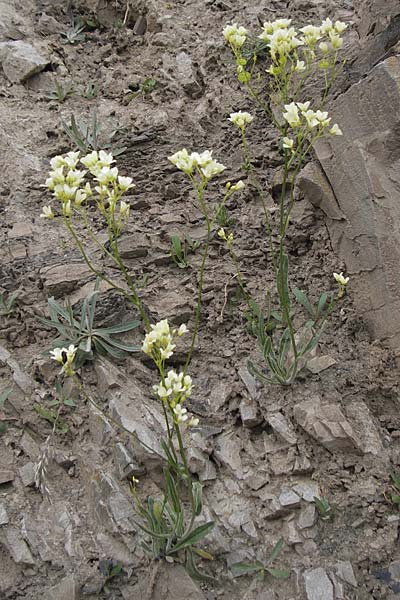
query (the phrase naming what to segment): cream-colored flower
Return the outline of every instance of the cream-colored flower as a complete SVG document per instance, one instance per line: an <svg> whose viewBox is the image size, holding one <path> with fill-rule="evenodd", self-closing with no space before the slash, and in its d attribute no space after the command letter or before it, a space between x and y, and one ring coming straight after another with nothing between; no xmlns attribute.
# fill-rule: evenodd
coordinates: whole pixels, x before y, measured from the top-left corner
<svg viewBox="0 0 400 600"><path fill-rule="evenodd" d="M99 159L98 152L94 150L90 153L80 159L80 161L83 165L89 169L92 169L98 163Z"/></svg>
<svg viewBox="0 0 400 600"><path fill-rule="evenodd" d="M298 72L302 72L302 71L306 70L305 62L303 61L297 60L296 64L294 68L294 71Z"/></svg>
<svg viewBox="0 0 400 600"><path fill-rule="evenodd" d="M128 218L130 210L130 204L122 200L121 199L119 214L121 218L126 219Z"/></svg>
<svg viewBox="0 0 400 600"><path fill-rule="evenodd" d="M205 167L213 161L212 155L212 151L206 150L201 153L199 153L195 152L191 153L190 157L193 162L193 166L201 167Z"/></svg>
<svg viewBox="0 0 400 600"><path fill-rule="evenodd" d="M188 426L190 427L194 427L198 426L199 422L199 419L194 417L191 417L188 422Z"/></svg>
<svg viewBox="0 0 400 600"><path fill-rule="evenodd" d="M87 199L87 195L85 191L81 189L79 189L76 191L75 198L75 205L77 206L81 206L83 202Z"/></svg>
<svg viewBox="0 0 400 600"><path fill-rule="evenodd" d="M116 162L112 154L113 153L108 153L104 150L100 150L99 153L99 163L100 161L102 167L106 166L110 167L112 163Z"/></svg>
<svg viewBox="0 0 400 600"><path fill-rule="evenodd" d="M321 37L321 30L318 26L308 25L304 27L299 30L304 34L304 38L305 42L308 46L313 47L316 43Z"/></svg>
<svg viewBox="0 0 400 600"><path fill-rule="evenodd" d="M78 150L77 152L69 151L64 158L64 164L70 169L75 169L76 166L79 160L80 153Z"/></svg>
<svg viewBox="0 0 400 600"><path fill-rule="evenodd" d="M241 129L243 129L252 122L254 117L249 113L247 112L237 111L239 112L231 113L229 119L228 117L228 121L229 121Z"/></svg>
<svg viewBox="0 0 400 600"><path fill-rule="evenodd" d="M331 32L333 28L333 24L330 18L326 18L328 19L323 20L321 26L320 25L320 30L323 35L326 35L330 33L328 32Z"/></svg>
<svg viewBox="0 0 400 600"><path fill-rule="evenodd" d="M69 200L63 204L63 209L64 215L68 217L72 216L73 212L72 210L71 201Z"/></svg>
<svg viewBox="0 0 400 600"><path fill-rule="evenodd" d="M55 215L54 214L52 210L51 206L46 206L46 205L42 207L42 212L40 215L40 217L49 219L53 219Z"/></svg>
<svg viewBox="0 0 400 600"><path fill-rule="evenodd" d="M61 166L55 169L49 173L49 177L45 182L46 186L52 191L54 191L55 186L58 185L65 183L64 168L65 167Z"/></svg>
<svg viewBox="0 0 400 600"><path fill-rule="evenodd" d="M341 48L343 45L343 39L337 35L335 35L331 32L329 35L329 38L333 49L337 50Z"/></svg>
<svg viewBox="0 0 400 600"><path fill-rule="evenodd" d="M178 329L177 331L177 335L180 337L189 331L186 325L187 324L181 324Z"/></svg>
<svg viewBox="0 0 400 600"><path fill-rule="evenodd" d="M350 278L349 277L345 277L343 276L343 272L338 273L340 274L334 272L333 275L333 276L337 283L341 286L346 286L349 281Z"/></svg>
<svg viewBox="0 0 400 600"><path fill-rule="evenodd" d="M321 51L323 54L327 54L329 50L328 44L325 42L321 42L319 45L319 47Z"/></svg>
<svg viewBox="0 0 400 600"><path fill-rule="evenodd" d="M64 373L69 376L72 376L74 373L72 366L74 360L76 355L77 349L72 343L68 348L63 347L61 348L56 348L50 352L51 358L63 366L61 373Z"/></svg>
<svg viewBox="0 0 400 600"><path fill-rule="evenodd" d="M283 145L282 143L283 148L289 149L292 150L294 145L294 140L290 138L286 137L284 137L283 140Z"/></svg>
<svg viewBox="0 0 400 600"><path fill-rule="evenodd" d="M180 170L181 170L187 174L191 174L193 170L194 162L193 158L188 152L185 148L168 157L168 160L173 164Z"/></svg>
<svg viewBox="0 0 400 600"><path fill-rule="evenodd" d="M245 183L241 180L238 181L238 182L230 187L230 191L233 192L243 190L245 187Z"/></svg>
<svg viewBox="0 0 400 600"><path fill-rule="evenodd" d="M71 201L70 200L74 199L78 186L71 186L65 183L63 184L59 184L54 187L54 196L63 202Z"/></svg>
<svg viewBox="0 0 400 600"><path fill-rule="evenodd" d="M188 417L187 413L187 409L182 407L181 404L178 403L173 409L175 421L178 423L181 423L187 421Z"/></svg>
<svg viewBox="0 0 400 600"><path fill-rule="evenodd" d="M118 186L120 190L125 192L126 191L136 186L131 182L133 181L131 177L128 177L118 176Z"/></svg>
<svg viewBox="0 0 400 600"><path fill-rule="evenodd" d="M55 170L59 168L64 166L65 164L64 158L60 155L57 155L50 160L50 164L53 170Z"/></svg>
<svg viewBox="0 0 400 600"><path fill-rule="evenodd" d="M338 125L339 124L334 124L330 130L329 131L330 134L332 135L336 135L338 136L343 135L342 131Z"/></svg>
<svg viewBox="0 0 400 600"><path fill-rule="evenodd" d="M97 173L95 178L101 185L105 185L116 182L118 175L118 168L116 167L111 168L108 166L103 166Z"/></svg>
<svg viewBox="0 0 400 600"><path fill-rule="evenodd" d="M297 127L301 124L301 120L299 116L298 107L293 101L292 103L283 106L287 110L283 114L284 119L293 127Z"/></svg>
<svg viewBox="0 0 400 600"><path fill-rule="evenodd" d="M334 25L334 27L335 31L339 34L343 33L344 30L347 29L348 25L345 23L338 20L337 20Z"/></svg>
<svg viewBox="0 0 400 600"><path fill-rule="evenodd" d="M222 163L218 163L216 160L212 160L212 161L200 169L203 175L206 179L210 179L224 171L226 168Z"/></svg>
<svg viewBox="0 0 400 600"><path fill-rule="evenodd" d="M66 183L71 186L80 186L85 176L86 172L86 171L73 170L69 170L65 178Z"/></svg>
<svg viewBox="0 0 400 600"><path fill-rule="evenodd" d="M310 101L307 101L303 103L299 102L297 102L297 105L301 113L303 113L307 111L310 105Z"/></svg>
<svg viewBox="0 0 400 600"><path fill-rule="evenodd" d="M223 30L223 34L228 43L235 48L241 48L246 40L247 30L243 27L237 25L237 22L232 25L227 25Z"/></svg>
<svg viewBox="0 0 400 600"><path fill-rule="evenodd" d="M315 111L314 111L310 109L302 113L306 120L309 128L317 127L320 124L318 119L317 119Z"/></svg>

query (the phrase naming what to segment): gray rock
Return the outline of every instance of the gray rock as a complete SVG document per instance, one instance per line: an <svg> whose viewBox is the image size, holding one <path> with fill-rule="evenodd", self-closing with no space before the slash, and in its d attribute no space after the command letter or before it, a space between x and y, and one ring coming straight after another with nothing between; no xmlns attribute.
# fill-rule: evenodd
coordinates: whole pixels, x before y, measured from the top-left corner
<svg viewBox="0 0 400 600"><path fill-rule="evenodd" d="M297 524L298 524L299 529L304 529L313 527L315 523L316 519L316 510L314 504L310 504L302 508L299 515Z"/></svg>
<svg viewBox="0 0 400 600"><path fill-rule="evenodd" d="M335 569L337 576L345 582L349 584L354 587L357 587L357 581L355 577L352 565L350 561L338 561L335 565ZM399 573L400 575L400 570Z"/></svg>
<svg viewBox="0 0 400 600"><path fill-rule="evenodd" d="M25 431L19 443L19 445L25 454L31 459L35 458L39 455L40 449L39 445L29 433Z"/></svg>
<svg viewBox="0 0 400 600"><path fill-rule="evenodd" d="M35 485L35 467L34 463L30 462L29 462L19 469L19 474L21 478L22 482L25 487L31 487Z"/></svg>
<svg viewBox="0 0 400 600"><path fill-rule="evenodd" d="M61 580L61 582L56 585L46 592L44 596L45 600L78 600L78 584L75 579L72 575L70 575Z"/></svg>
<svg viewBox="0 0 400 600"><path fill-rule="evenodd" d="M400 348L400 298L397 292L400 278L400 242L397 224L400 219L400 204L396 201L400 180L399 171L397 167L399 144L397 129L398 115L400 111L400 92L399 88L400 56L391 56L374 67L368 75L335 99L329 112L333 122L338 122L343 132L343 137L326 139L317 143L316 152L334 195L333 204L326 204L327 224L334 249L346 264L351 280L350 284L357 311L367 322L374 336L385 341L395 349ZM337 219L338 206L343 218ZM380 1L378 5L386 7L386 1ZM386 18L385 8L382 13L382 19Z"/></svg>
<svg viewBox="0 0 400 600"><path fill-rule="evenodd" d="M207 481L216 479L217 475L215 466L210 460L208 456L196 448L189 446L187 450L187 455L189 468L192 473L198 474L200 481Z"/></svg>
<svg viewBox="0 0 400 600"><path fill-rule="evenodd" d="M91 480L92 494L95 512L98 522L102 524L110 533L121 531L125 533L130 533L135 532L137 528L135 522L137 516L134 509L132 500L125 495L115 479L109 473L103 472L96 472Z"/></svg>
<svg viewBox="0 0 400 600"><path fill-rule="evenodd" d="M7 513L5 504L4 503L0 503L0 525L5 525L9 523L9 518Z"/></svg>
<svg viewBox="0 0 400 600"><path fill-rule="evenodd" d="M308 481L303 481L293 486L293 489L301 498L310 503L314 501L314 497L321 497L321 491L319 485L315 482L310 480Z"/></svg>
<svg viewBox="0 0 400 600"><path fill-rule="evenodd" d="M15 563L20 564L27 565L31 565L35 564L34 559L26 543L21 536L20 532L16 528L12 526L7 526L4 531L3 541Z"/></svg>
<svg viewBox="0 0 400 600"><path fill-rule="evenodd" d="M255 427L262 422L262 418L259 412L259 408L257 403L251 398L243 398L240 403L239 408L240 415L243 425L247 427Z"/></svg>
<svg viewBox="0 0 400 600"><path fill-rule="evenodd" d="M359 446L363 453L372 455L384 459L389 460L387 452L384 447L376 424L367 405L362 401L353 400L346 407L346 415L351 418L352 422L360 440Z"/></svg>
<svg viewBox="0 0 400 600"><path fill-rule="evenodd" d="M295 445L298 441L293 428L286 418L283 414L278 412L268 414L266 420L277 434L286 442L291 445Z"/></svg>
<svg viewBox="0 0 400 600"><path fill-rule="evenodd" d="M92 274L86 265L82 263L71 263L67 264L55 265L43 268L40 272L40 276L43 282L44 288L48 294L58 298L70 293L77 287L79 283L91 276Z"/></svg>
<svg viewBox="0 0 400 600"><path fill-rule="evenodd" d="M223 465L231 470L237 478L242 479L243 477L243 468L240 454L242 447L242 442L239 437L232 433L222 434L217 437L214 453L215 458Z"/></svg>
<svg viewBox="0 0 400 600"><path fill-rule="evenodd" d="M357 450L360 444L355 432L337 404L322 404L320 398L317 396L294 406L294 417L299 425L311 436L331 452L341 450Z"/></svg>
<svg viewBox="0 0 400 600"><path fill-rule="evenodd" d="M187 94L193 98L197 98L202 94L203 86L200 75L197 69L194 67L192 59L186 52L180 52L173 58L170 54L163 54L163 65L165 70L170 72L173 77L180 85Z"/></svg>
<svg viewBox="0 0 400 600"><path fill-rule="evenodd" d="M238 371L239 376L246 388L251 398L255 400L258 400L261 394L262 386L249 372L246 366L241 366Z"/></svg>
<svg viewBox="0 0 400 600"><path fill-rule="evenodd" d="M136 258L141 257L147 256L149 247L149 240L147 236L142 234L135 233L134 235L129 235L121 238L118 245L119 251L121 258L126 259Z"/></svg>
<svg viewBox="0 0 400 600"><path fill-rule="evenodd" d="M205 600L205 597L196 584L190 577L183 566L175 564L171 565L164 562L161 566L154 588L153 597L154 600L162 600L169 598L176 600ZM125 598L138 598L145 597L149 582L148 578L141 578L140 582L129 590Z"/></svg>
<svg viewBox="0 0 400 600"><path fill-rule="evenodd" d="M2 470L4 469L0 470L0 485L6 483L11 482L14 480L15 476L13 471L9 470Z"/></svg>
<svg viewBox="0 0 400 600"><path fill-rule="evenodd" d="M322 356L318 356L314 357L307 361L306 366L308 370L314 374L317 374L336 364L337 361L332 357L328 355L324 355Z"/></svg>
<svg viewBox="0 0 400 600"><path fill-rule="evenodd" d="M316 569L309 570L304 573L304 578L307 600L334 600L333 586L325 571L321 567Z"/></svg>
<svg viewBox="0 0 400 600"><path fill-rule="evenodd" d="M300 497L294 492L290 490L287 490L282 492L279 497L279 502L282 507L287 508L294 508L300 505Z"/></svg>
<svg viewBox="0 0 400 600"><path fill-rule="evenodd" d="M114 453L114 458L117 465L118 470L121 480L127 478L131 480L132 476L139 477L145 473L145 469L137 464L137 463L133 457L122 443L118 442L115 446Z"/></svg>
<svg viewBox="0 0 400 600"><path fill-rule="evenodd" d="M119 537L102 532L97 534L96 538L101 548L102 556L105 558L112 557L114 561L126 566L131 566L135 562L135 558L132 553Z"/></svg>
<svg viewBox="0 0 400 600"><path fill-rule="evenodd" d="M208 397L208 402L212 411L217 413L228 401L232 392L232 385L228 383L222 382L218 382L212 389Z"/></svg>
<svg viewBox="0 0 400 600"><path fill-rule="evenodd" d="M0 62L7 78L13 83L21 83L25 81L35 74L43 70L50 61L42 55L30 44L20 40L0 43Z"/></svg>

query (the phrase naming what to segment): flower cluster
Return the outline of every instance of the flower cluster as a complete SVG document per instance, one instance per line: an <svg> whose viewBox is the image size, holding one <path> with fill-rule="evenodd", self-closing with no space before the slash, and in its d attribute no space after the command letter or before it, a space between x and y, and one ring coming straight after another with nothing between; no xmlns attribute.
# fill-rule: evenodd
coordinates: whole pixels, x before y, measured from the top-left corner
<svg viewBox="0 0 400 600"><path fill-rule="evenodd" d="M194 152L190 154L185 148L168 157L168 158L172 164L173 164L180 170L191 176L195 170L200 174L203 179L207 181L224 171L227 168L222 164L217 162L212 156L212 151L207 150L201 153Z"/></svg>
<svg viewBox="0 0 400 600"><path fill-rule="evenodd" d="M299 102L293 102L284 106L286 112L283 113L283 116L291 128L295 129L301 126L305 126L309 130L317 127L320 132L329 126L331 119L328 115L328 112L319 110L315 111L309 109L310 103L309 101L303 103ZM334 124L329 130L330 135L343 135L338 125ZM284 141L287 144L292 142L286 137Z"/></svg>
<svg viewBox="0 0 400 600"><path fill-rule="evenodd" d="M192 390L192 380L190 376L183 373L182 372L178 374L174 370L170 370L167 375L159 384L152 387L160 400L167 403L173 416L174 421L178 424L186 422L190 426L195 426L198 424L199 420L193 417L189 418L187 409L183 407L183 403L190 397Z"/></svg>
<svg viewBox="0 0 400 600"><path fill-rule="evenodd" d="M240 129L244 131L247 125L248 125L252 122L254 117L249 113L247 112L237 111L239 112L231 113L229 119L228 117L228 121L229 121L235 125Z"/></svg>
<svg viewBox="0 0 400 600"><path fill-rule="evenodd" d="M224 228L220 228L217 233L219 237L227 243L228 247L229 247L232 245L234 237L233 238L233 233L230 233L227 235Z"/></svg>
<svg viewBox="0 0 400 600"><path fill-rule="evenodd" d="M151 330L146 335L142 345L142 349L144 353L152 357L154 361L158 364L171 357L176 346L173 342L175 336L180 337L189 330L184 323L177 329L171 329L167 319L165 319L151 326Z"/></svg>
<svg viewBox="0 0 400 600"><path fill-rule="evenodd" d="M232 47L234 49L238 49L242 47L246 40L247 31L244 27L240 26L236 24L226 26L223 31L223 34L225 38Z"/></svg>
<svg viewBox="0 0 400 600"><path fill-rule="evenodd" d="M85 176L90 173L96 185L94 189L99 197L99 202L102 208L107 204L114 219L117 203L123 194L133 187L132 178L119 175L118 168L112 165L115 161L112 154L102 150L94 151L80 158L80 152L70 152L64 156L57 156L51 159L50 163L52 168L45 183L49 190L53 192L54 197L61 202L63 217L72 217L74 205L78 209L89 197L93 196L93 191L89 182L85 182ZM130 205L122 199L119 204L118 222L121 227L126 221L129 215ZM44 206L41 217L52 219L54 215L51 206ZM78 161L88 170L78 170Z"/></svg>
<svg viewBox="0 0 400 600"><path fill-rule="evenodd" d="M75 346L71 344L68 348L56 348L50 352L51 358L59 363L63 366L60 374L63 373L68 376L73 376L75 372L72 367L75 357L77 350Z"/></svg>

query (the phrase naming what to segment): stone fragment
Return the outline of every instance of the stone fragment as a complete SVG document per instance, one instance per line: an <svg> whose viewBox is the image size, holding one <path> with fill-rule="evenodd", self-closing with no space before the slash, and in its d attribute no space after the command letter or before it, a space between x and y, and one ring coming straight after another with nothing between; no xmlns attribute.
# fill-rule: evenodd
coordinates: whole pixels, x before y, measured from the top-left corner
<svg viewBox="0 0 400 600"><path fill-rule="evenodd" d="M44 596L45 600L78 600L78 583L71 574L63 579L55 586L46 592Z"/></svg>
<svg viewBox="0 0 400 600"><path fill-rule="evenodd" d="M136 531L136 527L135 523L136 517L132 501L125 495L115 479L108 473L99 471L94 474L91 480L92 494L95 501L94 507L96 516L99 522L111 533L121 531L125 533L131 533Z"/></svg>
<svg viewBox="0 0 400 600"><path fill-rule="evenodd" d="M258 400L261 394L262 386L249 372L246 366L241 366L238 371L239 376L246 388L251 398L255 400Z"/></svg>
<svg viewBox="0 0 400 600"><path fill-rule="evenodd" d="M242 479L243 477L243 471L242 462L240 454L242 448L242 444L240 438L232 433L224 434L219 435L216 439L216 443L214 453L215 458L223 465L231 470L237 478Z"/></svg>
<svg viewBox="0 0 400 600"><path fill-rule="evenodd" d="M316 510L314 504L310 504L301 509L297 522L299 529L304 529L313 527L315 523L316 517Z"/></svg>
<svg viewBox="0 0 400 600"><path fill-rule="evenodd" d="M282 492L279 497L279 502L282 507L287 508L294 508L300 505L300 497L294 492L290 490L287 490Z"/></svg>
<svg viewBox="0 0 400 600"><path fill-rule="evenodd" d="M259 415L258 404L251 398L243 398L240 403L239 408L240 415L243 425L247 427L254 427L258 425L262 420L260 413Z"/></svg>
<svg viewBox="0 0 400 600"><path fill-rule="evenodd" d="M316 482L309 480L311 481L303 481L293 486L293 490L304 500L310 503L314 501L314 497L321 498L321 491L319 486Z"/></svg>
<svg viewBox="0 0 400 600"><path fill-rule="evenodd" d="M218 412L228 401L232 391L232 385L228 383L224 382L219 382L212 388L208 398L208 402L210 407L213 412Z"/></svg>
<svg viewBox="0 0 400 600"><path fill-rule="evenodd" d="M147 29L147 18L141 15L137 19L133 28L133 33L140 36L144 35Z"/></svg>
<svg viewBox="0 0 400 600"><path fill-rule="evenodd" d="M296 527L294 520L290 520L285 523L284 528L284 538L289 545L294 546L300 544L304 541L302 537L299 533Z"/></svg>
<svg viewBox="0 0 400 600"><path fill-rule="evenodd" d="M49 60L41 55L32 45L21 40L15 41L0 42L0 62L7 78L13 83L22 83L28 79L33 75L44 69L49 62Z"/></svg>
<svg viewBox="0 0 400 600"><path fill-rule="evenodd" d="M122 259L129 259L142 257L147 256L149 247L149 241L146 235L137 233L122 237L119 241L118 246L120 255Z"/></svg>
<svg viewBox="0 0 400 600"><path fill-rule="evenodd" d="M9 470L0 470L0 485L6 483L11 482L14 480L15 476L13 471Z"/></svg>
<svg viewBox="0 0 400 600"><path fill-rule="evenodd" d="M154 588L153 596L154 600L174 599L175 600L206 600L206 598L195 583L190 577L183 566L175 564L171 565L164 562L161 566ZM131 589L125 597L133 600L133 598L143 598L148 588L149 582L148 578L143 577L139 583Z"/></svg>
<svg viewBox="0 0 400 600"><path fill-rule="evenodd" d="M110 439L113 433L113 428L111 424L101 411L91 404L89 404L89 429L92 436L96 443L101 447L105 446Z"/></svg>
<svg viewBox="0 0 400 600"><path fill-rule="evenodd" d="M86 279L93 274L84 263L71 263L67 264L55 265L41 269L40 274L45 289L48 294L57 298L64 296L74 290L81 281Z"/></svg>
<svg viewBox="0 0 400 600"><path fill-rule="evenodd" d="M94 361L94 366L97 377L97 384L99 392L103 397L108 398L108 392L113 389L120 388L127 380L126 375L115 365L110 361L104 358Z"/></svg>
<svg viewBox="0 0 400 600"><path fill-rule="evenodd" d="M217 475L215 465L211 461L208 456L196 448L189 446L187 453L188 462L189 468L192 473L198 474L200 481L207 481L216 479Z"/></svg>
<svg viewBox="0 0 400 600"><path fill-rule="evenodd" d="M324 569L320 568L309 570L304 573L304 580L307 600L334 600L333 586Z"/></svg>
<svg viewBox="0 0 400 600"><path fill-rule="evenodd" d="M126 566L131 566L135 562L135 558L132 553L119 537L115 537L106 533L102 532L97 534L96 538L100 545L103 557L112 557L114 561Z"/></svg>
<svg viewBox="0 0 400 600"><path fill-rule="evenodd" d="M121 480L127 478L131 480L132 476L139 477L145 473L145 469L137 464L135 460L124 445L120 442L116 444L114 452L114 456L118 469L119 474Z"/></svg>
<svg viewBox="0 0 400 600"><path fill-rule="evenodd" d="M360 450L364 453L373 455L388 460L388 456L385 450L376 425L369 409L363 401L358 401L354 400L347 405L346 406L346 414L351 419L360 439L359 446Z"/></svg>
<svg viewBox="0 0 400 600"><path fill-rule="evenodd" d="M9 520L8 513L7 515L6 507L4 503L0 503L0 526L8 524Z"/></svg>
<svg viewBox="0 0 400 600"><path fill-rule="evenodd" d="M318 356L314 357L307 361L306 366L308 370L314 374L317 374L336 364L337 361L332 357L328 355L324 355L322 356Z"/></svg>
<svg viewBox="0 0 400 600"><path fill-rule="evenodd" d="M12 557L15 563L27 565L31 565L36 564L26 542L24 541L16 527L11 526L7 526L4 531L4 535L3 539L4 543Z"/></svg>
<svg viewBox="0 0 400 600"><path fill-rule="evenodd" d="M297 438L295 434L294 430L292 426L283 414L278 412L268 414L266 419L269 424L278 435L286 442L291 445L295 445L297 442Z"/></svg>
<svg viewBox="0 0 400 600"><path fill-rule="evenodd" d="M19 443L20 448L22 449L25 455L32 459L36 458L39 455L40 449L39 445L30 434L26 431L24 431L23 435Z"/></svg>
<svg viewBox="0 0 400 600"><path fill-rule="evenodd" d="M357 581L355 577L352 565L350 561L337 561L335 565L335 569L337 576L345 582L353 586L353 587L357 587ZM399 573L400 576L400 570Z"/></svg>
<svg viewBox="0 0 400 600"><path fill-rule="evenodd" d="M359 441L352 427L337 404L322 404L320 398L317 396L294 406L294 417L299 425L311 436L331 452L338 451L353 450L357 450L359 445Z"/></svg>
<svg viewBox="0 0 400 600"><path fill-rule="evenodd" d="M22 482L25 487L31 487L35 485L35 466L33 462L29 462L19 469L19 474L21 478Z"/></svg>

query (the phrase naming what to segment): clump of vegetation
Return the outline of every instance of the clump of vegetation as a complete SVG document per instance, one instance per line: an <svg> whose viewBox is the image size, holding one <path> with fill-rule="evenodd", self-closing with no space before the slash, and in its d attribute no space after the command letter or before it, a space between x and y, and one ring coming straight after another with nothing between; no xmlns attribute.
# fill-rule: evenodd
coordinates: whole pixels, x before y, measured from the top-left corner
<svg viewBox="0 0 400 600"><path fill-rule="evenodd" d="M54 82L53 89L49 90L45 93L45 98L51 101L56 101L62 103L69 97L73 95L75 91L71 83L65 86L65 87L55 79Z"/></svg>
<svg viewBox="0 0 400 600"><path fill-rule="evenodd" d="M200 242L193 241L189 236L185 236L182 241L176 234L171 237L171 247L170 254L173 261L179 268L184 269L189 267L188 256L190 253L194 253L199 246L200 246Z"/></svg>
<svg viewBox="0 0 400 600"><path fill-rule="evenodd" d="M21 291L17 290L6 296L5 293L0 292L0 317L9 317L13 315L16 309L18 297Z"/></svg>

